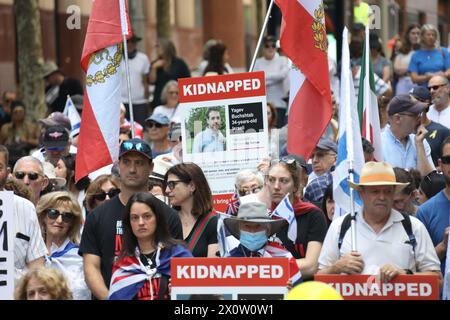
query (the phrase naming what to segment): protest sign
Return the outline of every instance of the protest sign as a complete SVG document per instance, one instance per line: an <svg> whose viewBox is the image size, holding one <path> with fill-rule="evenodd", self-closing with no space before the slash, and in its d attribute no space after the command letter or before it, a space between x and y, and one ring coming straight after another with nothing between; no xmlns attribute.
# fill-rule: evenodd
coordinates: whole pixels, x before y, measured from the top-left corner
<svg viewBox="0 0 450 320"><path fill-rule="evenodd" d="M337 290L345 300L439 300L439 288L437 275L399 275L389 282L385 283L380 283L378 275L315 275L315 280L327 283Z"/></svg>
<svg viewBox="0 0 450 320"><path fill-rule="evenodd" d="M13 192L7 191L1 191L0 194L0 300L12 300L14 292L14 245L13 241L15 234L15 224L13 208Z"/></svg>
<svg viewBox="0 0 450 320"><path fill-rule="evenodd" d="M224 212L234 190L234 178L240 169L255 169L262 159L268 155L268 134L266 94L264 76L263 72L246 73L194 78L179 79L180 104L179 106L182 119L183 162L193 162L201 167L207 178L214 196L215 210Z"/></svg>
<svg viewBox="0 0 450 320"><path fill-rule="evenodd" d="M288 258L255 258L173 258L171 261L171 296L172 300L191 300L200 295L204 300L209 296L222 300L273 299L283 299L287 291L287 284L289 277L289 262Z"/></svg>

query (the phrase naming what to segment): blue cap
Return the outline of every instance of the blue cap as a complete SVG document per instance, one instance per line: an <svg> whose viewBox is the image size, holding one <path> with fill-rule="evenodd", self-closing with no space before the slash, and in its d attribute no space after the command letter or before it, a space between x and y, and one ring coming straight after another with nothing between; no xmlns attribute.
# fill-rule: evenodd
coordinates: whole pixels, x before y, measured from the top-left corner
<svg viewBox="0 0 450 320"><path fill-rule="evenodd" d="M421 102L425 102L424 103L428 100L429 103L432 99L430 91L426 88L422 86L416 86L410 90L409 94Z"/></svg>
<svg viewBox="0 0 450 320"><path fill-rule="evenodd" d="M146 122L153 121L160 124L165 125L169 125L170 123L170 119L166 116L160 113L153 114L145 120Z"/></svg>

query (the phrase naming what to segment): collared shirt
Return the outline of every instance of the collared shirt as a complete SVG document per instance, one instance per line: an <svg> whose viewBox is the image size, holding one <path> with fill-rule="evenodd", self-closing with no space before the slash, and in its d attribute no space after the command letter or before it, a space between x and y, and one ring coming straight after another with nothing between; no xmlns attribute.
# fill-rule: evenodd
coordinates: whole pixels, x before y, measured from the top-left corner
<svg viewBox="0 0 450 320"><path fill-rule="evenodd" d="M429 110L427 114L427 116L430 120L440 124L450 129L450 105L441 111L437 111L434 105L432 105Z"/></svg>
<svg viewBox="0 0 450 320"><path fill-rule="evenodd" d="M219 131L212 130L211 128L206 128L205 130L197 134L194 139L192 152L195 153L210 152L225 151L225 144L226 140L222 133Z"/></svg>
<svg viewBox="0 0 450 320"><path fill-rule="evenodd" d="M409 269L414 272L421 271L436 271L440 270L440 263L435 251L432 241L424 225L417 218L410 216L411 222L412 230L417 242L416 247L414 251L407 234L401 222L405 218L397 211L392 209L388 220L382 229L377 234L366 221L363 216L362 209L357 212L356 219L356 238L357 250L361 255L364 262L364 268L361 274L378 274L381 267L387 264L391 264L401 269ZM335 219L330 226L323 244L319 259L319 269L323 269L331 266L343 255L352 251L351 234L350 228L344 236L342 245L340 251L338 247L338 241L342 223L345 215Z"/></svg>
<svg viewBox="0 0 450 320"><path fill-rule="evenodd" d="M398 167L406 169L412 168L417 169L417 152L415 142L415 135L410 133L406 146L398 139L394 135L388 125L382 131L381 136L383 148L383 154L384 160L390 164L394 167ZM423 142L427 159L433 170L435 170L431 155L431 149L427 141L425 139Z"/></svg>

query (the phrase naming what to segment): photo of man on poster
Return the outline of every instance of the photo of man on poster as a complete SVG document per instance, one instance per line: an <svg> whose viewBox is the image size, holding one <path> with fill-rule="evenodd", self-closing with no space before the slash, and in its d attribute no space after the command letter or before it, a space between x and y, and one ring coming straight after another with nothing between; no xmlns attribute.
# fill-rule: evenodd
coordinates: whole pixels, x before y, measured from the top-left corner
<svg viewBox="0 0 450 320"><path fill-rule="evenodd" d="M214 152L226 150L226 139L221 131L222 123L222 118L221 111L219 107L210 107L206 112L206 121L207 125L206 129L196 134L193 141L192 153Z"/></svg>

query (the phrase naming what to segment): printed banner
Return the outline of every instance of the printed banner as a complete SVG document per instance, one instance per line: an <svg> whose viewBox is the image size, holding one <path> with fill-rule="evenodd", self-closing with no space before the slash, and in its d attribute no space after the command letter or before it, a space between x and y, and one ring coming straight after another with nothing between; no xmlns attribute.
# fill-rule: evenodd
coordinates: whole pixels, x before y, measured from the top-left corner
<svg viewBox="0 0 450 320"><path fill-rule="evenodd" d="M14 265L14 248L15 224L13 208L13 192L9 191L1 191L0 194L0 300L14 300L14 274L15 270Z"/></svg>
<svg viewBox="0 0 450 320"><path fill-rule="evenodd" d="M222 300L273 299L283 299L288 290L287 285L289 278L289 258L283 258L175 258L171 260L171 294L172 300L189 300L201 298L204 300L211 298Z"/></svg>
<svg viewBox="0 0 450 320"><path fill-rule="evenodd" d="M438 275L399 275L393 280L387 283L380 283L378 275L315 275L315 280L327 283L334 288L343 296L344 300L439 300L439 296Z"/></svg>
<svg viewBox="0 0 450 320"><path fill-rule="evenodd" d="M216 211L224 212L234 191L234 176L242 169L255 169L262 159L268 155L268 132L266 94L264 72L247 73L179 79L180 105L182 124L183 162L195 162L201 167L207 178L214 196Z"/></svg>

